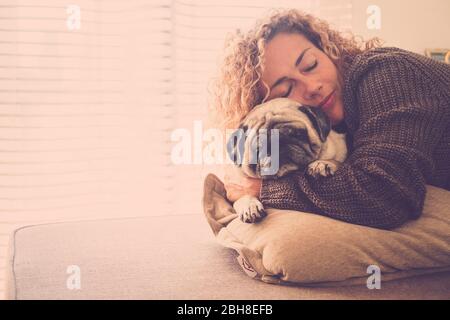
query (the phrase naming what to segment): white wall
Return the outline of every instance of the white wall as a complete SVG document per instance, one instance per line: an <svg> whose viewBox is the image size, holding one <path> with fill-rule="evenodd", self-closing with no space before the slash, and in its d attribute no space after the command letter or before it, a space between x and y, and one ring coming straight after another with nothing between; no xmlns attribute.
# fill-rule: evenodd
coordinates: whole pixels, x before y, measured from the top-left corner
<svg viewBox="0 0 450 320"><path fill-rule="evenodd" d="M377 36L386 41L385 46L394 46L420 53L424 53L425 48L450 48L450 0L352 0L353 12L353 32L366 38L374 36ZM380 7L381 11L381 30L369 30L366 25L368 14L365 12L370 5L376 5Z"/></svg>

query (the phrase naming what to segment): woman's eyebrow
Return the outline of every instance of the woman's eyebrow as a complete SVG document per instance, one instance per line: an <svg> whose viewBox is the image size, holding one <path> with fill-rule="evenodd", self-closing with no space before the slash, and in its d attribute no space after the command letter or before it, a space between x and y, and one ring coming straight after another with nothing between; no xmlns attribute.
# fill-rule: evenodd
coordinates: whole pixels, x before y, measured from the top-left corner
<svg viewBox="0 0 450 320"><path fill-rule="evenodd" d="M303 58L303 57L307 50L311 49L311 47L309 47L307 48L301 52L295 63L296 68L301 62ZM272 89L280 84L288 78L285 76L276 81L270 88L272 91Z"/></svg>

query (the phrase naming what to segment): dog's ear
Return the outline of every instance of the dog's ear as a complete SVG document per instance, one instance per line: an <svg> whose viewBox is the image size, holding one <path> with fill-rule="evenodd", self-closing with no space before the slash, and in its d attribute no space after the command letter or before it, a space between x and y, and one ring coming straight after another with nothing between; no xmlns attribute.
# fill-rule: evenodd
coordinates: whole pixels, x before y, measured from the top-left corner
<svg viewBox="0 0 450 320"><path fill-rule="evenodd" d="M299 106L299 110L307 115L313 126L318 133L320 138L322 142L325 142L328 135L329 135L331 128L331 123L327 115L318 107L313 107L304 105L306 106Z"/></svg>
<svg viewBox="0 0 450 320"><path fill-rule="evenodd" d="M243 157L244 153L246 133L247 127L245 127L241 125L236 131L231 134L227 143L227 152L230 158L236 165L240 167L242 164Z"/></svg>

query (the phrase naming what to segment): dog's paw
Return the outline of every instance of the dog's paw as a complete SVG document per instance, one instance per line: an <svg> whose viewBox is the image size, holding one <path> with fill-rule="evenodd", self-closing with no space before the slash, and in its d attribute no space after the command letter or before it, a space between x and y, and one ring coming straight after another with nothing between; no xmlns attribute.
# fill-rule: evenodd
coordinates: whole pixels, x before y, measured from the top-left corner
<svg viewBox="0 0 450 320"><path fill-rule="evenodd" d="M261 220L267 215L261 202L257 198L247 195L240 198L235 202L234 201L233 207L236 212L241 220L246 223L255 223Z"/></svg>
<svg viewBox="0 0 450 320"><path fill-rule="evenodd" d="M307 173L312 176L315 177L323 176L324 177L328 177L334 175L338 168L338 164L334 161L328 160L316 160L308 165Z"/></svg>
<svg viewBox="0 0 450 320"><path fill-rule="evenodd" d="M283 164L278 170L277 175L278 177L282 177L291 172L294 171L298 170L299 168L296 164L290 163L286 163L288 164Z"/></svg>

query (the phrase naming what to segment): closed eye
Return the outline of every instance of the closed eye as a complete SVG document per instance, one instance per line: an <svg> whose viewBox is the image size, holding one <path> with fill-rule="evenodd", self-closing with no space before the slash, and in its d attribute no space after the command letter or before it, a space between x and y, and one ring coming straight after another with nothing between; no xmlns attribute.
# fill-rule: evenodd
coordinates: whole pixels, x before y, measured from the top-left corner
<svg viewBox="0 0 450 320"><path fill-rule="evenodd" d="M288 92L284 95L281 97L288 97L290 94L292 90L292 87L294 86L291 85L288 90Z"/></svg>
<svg viewBox="0 0 450 320"><path fill-rule="evenodd" d="M318 61L316 60L312 65L304 70L304 72L309 72L316 68L318 65ZM289 88L287 93L282 96L283 97L285 98L289 96L292 90L292 86L293 88L292 84Z"/></svg>
<svg viewBox="0 0 450 320"><path fill-rule="evenodd" d="M308 72L312 70L317 67L318 63L317 59L313 64L314 65L312 65L304 70L306 72Z"/></svg>

